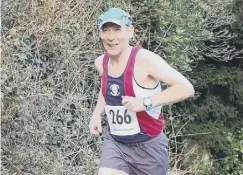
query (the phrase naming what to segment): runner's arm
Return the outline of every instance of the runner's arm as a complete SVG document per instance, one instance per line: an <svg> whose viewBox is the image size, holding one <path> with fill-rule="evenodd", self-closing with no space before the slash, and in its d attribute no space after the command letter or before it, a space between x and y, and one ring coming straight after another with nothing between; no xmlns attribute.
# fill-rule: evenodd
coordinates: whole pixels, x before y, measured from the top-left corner
<svg viewBox="0 0 243 175"><path fill-rule="evenodd" d="M146 67L150 76L167 84L168 85L167 89L152 96L152 106L155 107L161 105L165 105L175 103L181 101L190 97L194 96L195 92L193 85L180 73L169 65L167 62L158 55L154 53L149 51L145 51L146 53L144 54L146 62Z"/></svg>
<svg viewBox="0 0 243 175"><path fill-rule="evenodd" d="M101 87L99 93L97 103L94 109L93 116L99 116L97 115L101 116L100 115L104 109L105 103L106 105L102 92L102 90ZM95 67L99 73L99 76L101 76L103 71L102 63L103 59L103 55L102 55L96 59L95 62Z"/></svg>
<svg viewBox="0 0 243 175"><path fill-rule="evenodd" d="M97 103L94 109L93 116L98 116L99 115L100 116L104 109L105 104L106 104L101 90L100 89L98 98Z"/></svg>

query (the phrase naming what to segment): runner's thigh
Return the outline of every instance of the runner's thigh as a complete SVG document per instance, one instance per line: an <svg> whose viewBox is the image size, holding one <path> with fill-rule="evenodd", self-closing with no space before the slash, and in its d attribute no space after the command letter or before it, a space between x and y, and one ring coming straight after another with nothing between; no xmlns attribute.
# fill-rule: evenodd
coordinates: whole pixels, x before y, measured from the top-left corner
<svg viewBox="0 0 243 175"><path fill-rule="evenodd" d="M163 134L161 134L154 141L146 142L142 145L138 147L132 147L134 151L130 151L126 152L126 155L128 163L129 163L132 170L132 175L166 175L168 168L169 164L168 155L168 141L167 137Z"/></svg>
<svg viewBox="0 0 243 175"><path fill-rule="evenodd" d="M128 164L126 163L123 152L120 149L118 144L116 144L109 134L105 131L103 137L104 137L104 141L102 147L100 162L99 167L99 175L107 175L112 174L123 175L127 175L130 173L130 169Z"/></svg>

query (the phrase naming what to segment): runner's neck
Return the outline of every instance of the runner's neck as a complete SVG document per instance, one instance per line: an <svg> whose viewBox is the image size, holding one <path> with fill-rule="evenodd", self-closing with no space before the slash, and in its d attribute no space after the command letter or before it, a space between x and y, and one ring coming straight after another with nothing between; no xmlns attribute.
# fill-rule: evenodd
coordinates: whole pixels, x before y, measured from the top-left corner
<svg viewBox="0 0 243 175"><path fill-rule="evenodd" d="M113 65L119 65L124 63L124 62L126 63L129 58L131 51L133 47L129 45L127 47L123 49L123 50L119 55L115 56L110 56L111 60L110 58L110 63Z"/></svg>

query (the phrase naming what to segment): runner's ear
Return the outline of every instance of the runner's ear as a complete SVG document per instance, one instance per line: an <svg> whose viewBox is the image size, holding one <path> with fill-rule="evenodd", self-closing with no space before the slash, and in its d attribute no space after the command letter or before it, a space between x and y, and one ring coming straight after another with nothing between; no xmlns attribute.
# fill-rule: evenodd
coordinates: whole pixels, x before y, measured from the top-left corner
<svg viewBox="0 0 243 175"><path fill-rule="evenodd" d="M129 39L131 39L133 37L134 33L134 28L135 27L132 26L128 27Z"/></svg>

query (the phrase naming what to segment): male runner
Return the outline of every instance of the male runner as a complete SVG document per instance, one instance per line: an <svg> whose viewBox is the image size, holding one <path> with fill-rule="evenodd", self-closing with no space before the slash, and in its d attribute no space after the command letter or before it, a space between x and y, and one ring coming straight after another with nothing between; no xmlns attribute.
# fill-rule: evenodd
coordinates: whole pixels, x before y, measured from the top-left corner
<svg viewBox="0 0 243 175"><path fill-rule="evenodd" d="M191 83L181 74L170 66L159 55L138 46L132 47L129 43L129 39L133 37L134 31L131 16L120 8L111 8L99 17L99 23L100 37L106 52L104 55L99 56L95 61L95 65L101 77L101 88L99 94L98 100L89 124L90 132L94 135L98 135L102 132L101 125L101 113L104 109L108 122L107 126L104 130L103 135L104 139L98 174L103 175L165 175L169 166L168 157L168 140L163 132L165 124L164 118L161 112L162 106L180 101L190 97L194 95L194 89ZM165 82L169 87L163 92L159 82Z"/></svg>

